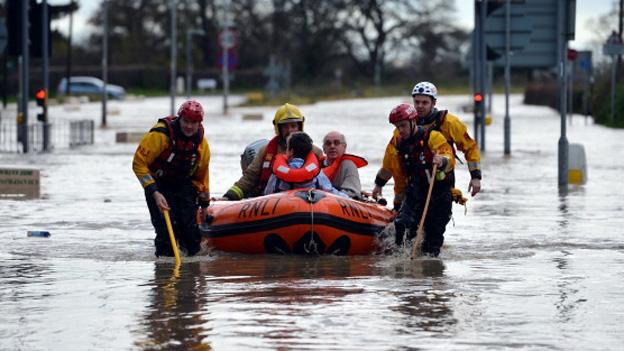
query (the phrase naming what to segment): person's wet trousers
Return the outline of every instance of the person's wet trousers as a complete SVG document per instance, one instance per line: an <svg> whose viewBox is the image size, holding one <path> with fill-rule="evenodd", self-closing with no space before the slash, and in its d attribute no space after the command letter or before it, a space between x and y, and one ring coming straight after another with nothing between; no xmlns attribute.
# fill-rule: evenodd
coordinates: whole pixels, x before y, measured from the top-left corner
<svg viewBox="0 0 624 351"><path fill-rule="evenodd" d="M444 234L447 224L450 220L452 213L452 199L450 189L450 185L445 182L435 183L433 190L424 224L424 239L422 245L422 250L424 254L432 256L438 256L444 240ZM413 240L416 234L417 229L424 207L428 188L426 184L420 184L417 182L411 182L406 190L405 198L402 204L395 222L395 243L399 246L403 244L404 238L408 240Z"/></svg>
<svg viewBox="0 0 624 351"><path fill-rule="evenodd" d="M159 192L165 196L170 208L170 216L176 239L181 247L186 251L188 255L195 255L200 249L200 235L198 227L196 223L196 212L198 207L196 203L197 193L189 178L188 182L184 181L178 182L174 185L169 185L165 183L158 183ZM152 223L155 229L156 237L154 241L156 252L156 256L173 256L173 251L170 240L164 217L152 196L146 194L146 199L148 206Z"/></svg>

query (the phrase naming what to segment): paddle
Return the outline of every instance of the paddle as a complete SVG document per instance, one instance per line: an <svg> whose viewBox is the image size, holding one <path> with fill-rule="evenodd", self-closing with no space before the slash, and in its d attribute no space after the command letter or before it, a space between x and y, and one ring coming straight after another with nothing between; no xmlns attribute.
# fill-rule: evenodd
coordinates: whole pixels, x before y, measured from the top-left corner
<svg viewBox="0 0 624 351"><path fill-rule="evenodd" d="M424 237L424 225L425 219L427 214L431 196L434 182L436 178L437 164L434 164L431 176L429 179L429 186L427 195L423 211L417 231L416 237L412 248L411 259L418 255L419 257L421 254L421 248Z"/></svg>
<svg viewBox="0 0 624 351"><path fill-rule="evenodd" d="M181 264L181 260L180 255L178 249L171 223L169 212L170 211L166 209L162 209L162 211L164 215L169 236L174 254L175 258L176 266Z"/></svg>

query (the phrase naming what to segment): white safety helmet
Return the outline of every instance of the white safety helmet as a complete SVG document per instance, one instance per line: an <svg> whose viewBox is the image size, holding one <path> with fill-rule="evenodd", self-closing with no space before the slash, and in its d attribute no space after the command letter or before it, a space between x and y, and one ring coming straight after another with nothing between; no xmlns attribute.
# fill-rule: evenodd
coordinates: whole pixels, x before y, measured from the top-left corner
<svg viewBox="0 0 624 351"><path fill-rule="evenodd" d="M437 100L437 89L435 85L429 82L423 81L424 82L420 82L415 85L412 91L412 96L419 95L423 95L430 96L434 101Z"/></svg>

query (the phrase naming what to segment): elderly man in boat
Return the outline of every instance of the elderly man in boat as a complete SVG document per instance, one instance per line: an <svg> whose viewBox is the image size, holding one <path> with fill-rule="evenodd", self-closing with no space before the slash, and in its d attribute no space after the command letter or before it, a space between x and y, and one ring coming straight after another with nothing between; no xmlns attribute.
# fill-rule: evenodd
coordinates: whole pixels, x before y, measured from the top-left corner
<svg viewBox="0 0 624 351"><path fill-rule="evenodd" d="M224 195L224 200L239 200L245 198L258 196L262 194L272 173L273 165L277 154L281 154L286 153L286 140L291 133L303 130L305 118L298 107L288 103L279 107L275 114L273 121L276 136L271 139L267 145L260 148L254 158L250 165L246 167L241 178L236 182L229 189ZM322 155L322 150L313 145L313 152L320 159Z"/></svg>
<svg viewBox="0 0 624 351"><path fill-rule="evenodd" d="M347 145L345 137L343 134L336 131L331 131L324 136L323 141L323 150L326 156L322 163L323 168L323 172L330 180L333 187L355 199L362 199L361 190L361 184L358 169L367 165L367 161L361 157L346 153Z"/></svg>

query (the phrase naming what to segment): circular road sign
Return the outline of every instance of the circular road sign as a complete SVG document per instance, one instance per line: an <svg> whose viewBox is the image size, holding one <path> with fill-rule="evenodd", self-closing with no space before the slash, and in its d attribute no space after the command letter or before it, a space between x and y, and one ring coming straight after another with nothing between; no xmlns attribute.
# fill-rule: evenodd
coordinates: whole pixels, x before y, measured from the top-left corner
<svg viewBox="0 0 624 351"><path fill-rule="evenodd" d="M223 49L230 49L234 47L235 45L235 40L236 40L234 31L233 31L229 29L223 29L219 34L219 43Z"/></svg>

